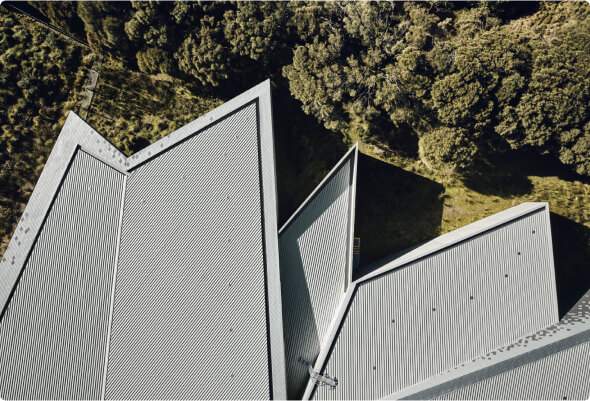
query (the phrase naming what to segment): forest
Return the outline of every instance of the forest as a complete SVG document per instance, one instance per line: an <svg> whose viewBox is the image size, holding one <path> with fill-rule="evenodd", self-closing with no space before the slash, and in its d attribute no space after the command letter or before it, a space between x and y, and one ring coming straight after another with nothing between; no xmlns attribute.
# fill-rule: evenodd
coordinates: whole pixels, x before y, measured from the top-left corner
<svg viewBox="0 0 590 401"><path fill-rule="evenodd" d="M60 4L62 3L30 3L45 14L51 22L87 40L92 51L120 62L127 68L149 74L165 74L193 82L197 93L204 91L223 97L249 86L267 77L287 85L293 97L300 101L304 112L314 117L328 129L342 134L349 143L359 139L419 157L430 167L469 171L480 160L491 154L526 148L554 157L579 175L590 176L590 160L586 157L590 149L589 76L590 25L588 4L538 4L488 3L474 4L394 2L324 3L180 3L162 2Z"/></svg>
<svg viewBox="0 0 590 401"><path fill-rule="evenodd" d="M366 159L367 179L359 184L358 234L364 239L361 254L369 262L524 201L549 201L557 224L563 226L580 257L569 261L590 278L590 266L580 260L590 260L590 8L585 2L28 2L21 5L31 14L87 44L80 44L4 5L0 11L0 232L3 251L69 110L78 111L89 70L97 56L104 60L87 121L123 151L129 155L268 77L273 85L280 221L285 220L351 144L358 141ZM380 198L380 204L371 204L369 198Z"/></svg>

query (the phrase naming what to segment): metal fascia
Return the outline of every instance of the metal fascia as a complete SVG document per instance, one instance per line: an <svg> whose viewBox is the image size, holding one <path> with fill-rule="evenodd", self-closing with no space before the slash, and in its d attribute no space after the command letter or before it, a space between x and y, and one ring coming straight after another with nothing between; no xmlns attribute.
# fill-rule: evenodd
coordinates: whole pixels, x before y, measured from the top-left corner
<svg viewBox="0 0 590 401"><path fill-rule="evenodd" d="M554 315L555 319L559 321L559 309L557 295L557 286L556 273L554 259L553 245L550 218L549 203L543 202L545 206L544 214L546 218L547 230L548 242L551 249L550 250L551 257L550 259L552 279L554 300L553 299Z"/></svg>
<svg viewBox="0 0 590 401"><path fill-rule="evenodd" d="M349 205L348 230L347 258L347 262L345 278L345 286L344 291L346 291L352 282L353 268L353 259L354 237L355 210L356 208L356 187L357 179L358 157L358 142L356 142L351 150L353 151L353 167L351 170L351 187Z"/></svg>
<svg viewBox="0 0 590 401"><path fill-rule="evenodd" d="M271 370L271 397L275 399L286 399L286 373L282 315L282 303L278 245L277 222L277 203L275 169L273 127L270 79L266 81L237 98L244 96L244 104L248 102L251 96L258 97L258 105L260 152L261 189L263 222L263 237L266 261L266 279L267 291L268 333Z"/></svg>

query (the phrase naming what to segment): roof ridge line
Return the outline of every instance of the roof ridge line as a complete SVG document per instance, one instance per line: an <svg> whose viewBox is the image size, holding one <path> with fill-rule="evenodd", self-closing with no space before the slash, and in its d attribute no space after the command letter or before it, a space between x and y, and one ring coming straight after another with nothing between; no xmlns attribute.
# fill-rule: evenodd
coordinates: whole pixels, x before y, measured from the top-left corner
<svg viewBox="0 0 590 401"><path fill-rule="evenodd" d="M314 370L322 373L329 358L332 350L338 337L340 327L347 315L350 306L355 297L357 288L366 281L376 278L391 271L454 245L458 243L483 233L494 229L536 212L543 209L549 214L549 206L547 202L525 202L511 208L504 210L493 215L442 235L424 244L423 246L434 242L441 237L450 234L459 232L461 234L475 227L479 228L473 232L457 239L446 244L440 244L434 249L419 255L413 255L406 260L399 261L408 254L403 255L386 264L381 268L352 282L346 291L337 313L331 322L329 333L325 341L321 346L319 355L316 359L314 366ZM316 387L315 383L310 377L303 396L303 400L308 400L313 397ZM483 227L478 227L477 223L484 221Z"/></svg>
<svg viewBox="0 0 590 401"><path fill-rule="evenodd" d="M547 202L524 202L520 204L469 224L438 236L430 240L416 246L408 248L407 252L397 253L393 255L393 259L386 258L386 260L377 261L371 266L381 266L372 271L358 278L355 282L360 283L370 280L388 272L453 246L487 232L495 229L543 209L549 214L549 206Z"/></svg>

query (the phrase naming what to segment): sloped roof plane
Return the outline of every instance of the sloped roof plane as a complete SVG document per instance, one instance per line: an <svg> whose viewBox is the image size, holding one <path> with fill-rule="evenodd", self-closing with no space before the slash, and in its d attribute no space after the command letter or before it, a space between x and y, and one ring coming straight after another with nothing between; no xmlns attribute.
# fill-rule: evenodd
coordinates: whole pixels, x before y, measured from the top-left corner
<svg viewBox="0 0 590 401"><path fill-rule="evenodd" d="M52 292L59 281L34 282L26 279L32 270L26 262L46 246L42 232L53 226L52 239L65 238L62 221L68 218L55 212L59 197L74 172L84 179L87 172L69 168L77 152L95 160L117 176L119 192L110 191L105 183L98 204L113 199L110 226L100 225L85 239L99 243L108 243L115 249L98 269L105 274L106 287L93 295L92 302L102 302L100 330L79 320L68 321L69 329L78 332L101 331L100 351L93 360L92 378L87 380L74 374L72 392L41 387L29 394L18 377L16 353L5 353L0 359L10 376L0 382L0 393L3 397L68 398L285 398L285 380L276 214L276 198L270 91L270 82L266 81L135 154L127 158L74 114L70 113L1 263L0 300L3 310L0 325L1 345L10 340L6 333L23 332L31 319L40 319L46 311L39 309L26 316L17 296L26 293L26 286L42 286L42 291ZM34 381L59 364L69 364L75 372L84 371L88 362L77 357L79 345L63 333L51 331L44 340L11 337L17 348L29 347L49 364L30 367L28 375ZM63 274L77 276L75 257L89 253L88 245L72 237L71 243L46 245L54 252L60 253L66 245L78 251L72 256L62 255L73 268ZM51 264L53 257L47 253L38 268L52 274L64 266ZM51 357L50 340L62 343L61 359ZM80 210L80 230L94 218L85 210ZM67 307L48 295L46 299L60 314ZM80 292L73 291L73 302L88 302ZM90 285L79 277L70 284L75 287ZM79 189L68 196L72 199L85 199Z"/></svg>
<svg viewBox="0 0 590 401"><path fill-rule="evenodd" d="M554 352L534 362L518 366L495 376L490 377L436 398L437 399L463 400L488 399L545 399L549 400L562 399L587 400L590 393L590 374L588 373L590 364L590 342L586 342Z"/></svg>
<svg viewBox="0 0 590 401"><path fill-rule="evenodd" d="M53 399L100 398L108 329L109 301L116 258L117 236L124 181L123 175L82 150L76 150L38 235L0 323L0 396L5 399ZM23 218L11 245L12 255L17 255L15 248L23 247L27 234L34 235L27 224L34 224L27 218ZM8 272L6 265L12 266L12 256L8 256L1 271L5 279Z"/></svg>
<svg viewBox="0 0 590 401"><path fill-rule="evenodd" d="M381 398L497 348L557 322L558 316L548 208L544 203L526 203L442 236L413 250L354 282L349 291L348 299L339 313L340 322L331 334L331 340L317 358L316 370L339 379L339 386L334 390L308 383L304 399L358 399Z"/></svg>
<svg viewBox="0 0 590 401"><path fill-rule="evenodd" d="M586 399L590 393L590 291L588 291L570 311L557 323L518 340L511 344L493 351L427 380L388 396L387 399L564 399Z"/></svg>
<svg viewBox="0 0 590 401"><path fill-rule="evenodd" d="M368 267L352 281L352 262L358 149L355 144L278 232L276 224L276 200L270 83L266 81L128 158L73 113L69 115L0 264L0 396L4 398L130 399L139 398L302 398L307 399L564 397L584 398L588 393L589 292L559 324L548 203L525 203L479 221ZM317 385L322 373L338 378L335 389ZM552 371L551 381L538 380L547 369Z"/></svg>
<svg viewBox="0 0 590 401"><path fill-rule="evenodd" d="M302 358L313 363L318 354L338 308L350 283L352 267L352 243L353 239L356 172L358 149L356 145L349 150L279 231L280 264L282 283L283 307L288 395L290 399L301 397L309 376L308 369L298 360Z"/></svg>

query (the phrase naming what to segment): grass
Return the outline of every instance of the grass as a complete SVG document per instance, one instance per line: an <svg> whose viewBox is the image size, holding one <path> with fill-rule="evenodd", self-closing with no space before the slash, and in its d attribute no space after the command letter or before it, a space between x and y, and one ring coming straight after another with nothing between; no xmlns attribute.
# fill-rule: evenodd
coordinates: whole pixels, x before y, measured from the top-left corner
<svg viewBox="0 0 590 401"><path fill-rule="evenodd" d="M414 193L420 196L408 194L404 183L391 175L389 193L398 198L393 212L383 206L364 231L356 234L361 236L361 265L368 264L382 257L402 250L524 202L548 202L550 208L558 303L561 317L567 312L584 293L590 289L590 184L568 176L551 175L547 172L562 173L551 166L531 166L526 159L509 162L501 168L490 169L486 172L492 179L480 178L480 182L474 184L451 172L432 172L419 160L397 155L374 146L364 145L363 149L368 155L398 168L417 178L411 179L416 187ZM380 221L401 222L401 227L395 229L379 228ZM440 194L432 190L435 184L440 185ZM540 175L526 174L531 171L540 170ZM372 241L379 245L377 252L371 245Z"/></svg>
<svg viewBox="0 0 590 401"><path fill-rule="evenodd" d="M434 172L430 170L419 160L392 154L373 146L363 146L365 153L375 158L441 184L444 188L444 203L440 234L445 233L523 202L548 202L551 211L590 229L590 184L574 179L568 179L550 175L546 176L528 175L524 177L517 175L507 176L505 181L498 184L496 189L481 191L471 188L457 175L450 172ZM511 191L505 191L505 187L513 187ZM510 166L509 168L517 169L519 166ZM488 173L493 174L493 170Z"/></svg>
<svg viewBox="0 0 590 401"><path fill-rule="evenodd" d="M152 76L130 71L115 63L106 60L100 69L98 82L88 115L87 122L108 139L124 153L130 155L213 109L223 102L219 99L208 96L199 97L193 94L182 81L165 75Z"/></svg>

